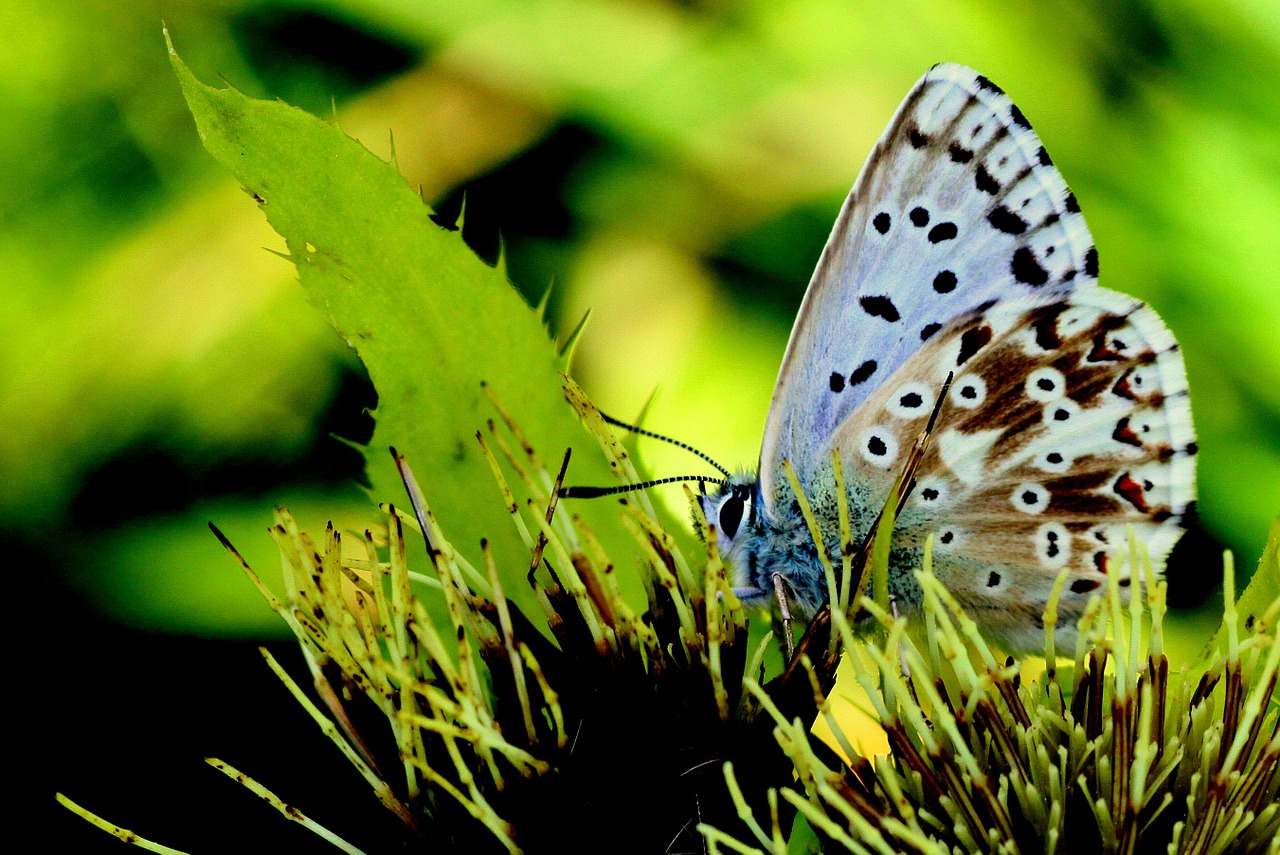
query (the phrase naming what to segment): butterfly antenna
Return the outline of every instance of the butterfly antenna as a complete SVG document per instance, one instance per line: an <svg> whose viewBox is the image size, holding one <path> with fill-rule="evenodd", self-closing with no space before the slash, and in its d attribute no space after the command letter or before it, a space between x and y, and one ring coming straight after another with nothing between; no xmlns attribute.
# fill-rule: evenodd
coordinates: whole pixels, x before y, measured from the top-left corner
<svg viewBox="0 0 1280 855"><path fill-rule="evenodd" d="M954 379L954 371L948 373L947 377L941 389L933 410L924 430L925 436L931 435L934 428L944 401Z"/></svg>
<svg viewBox="0 0 1280 855"><path fill-rule="evenodd" d="M942 386L929 419L917 438L908 456L907 462L903 469L895 514L901 513L909 496L916 484L915 472L922 460L933 432L942 407L954 378L954 372L950 372Z"/></svg>
<svg viewBox="0 0 1280 855"><path fill-rule="evenodd" d="M614 418L602 412L598 412L600 416L609 424L639 435L669 443L689 452L702 459L724 475L725 479L732 479L732 473L705 453L681 441L639 427Z"/></svg>
<svg viewBox="0 0 1280 855"><path fill-rule="evenodd" d="M674 476L632 484L609 487L577 486L562 488L556 493L559 498L596 498L604 496L646 489L650 487L669 483L694 481L705 483L712 483L726 487L732 486L729 480L707 476Z"/></svg>

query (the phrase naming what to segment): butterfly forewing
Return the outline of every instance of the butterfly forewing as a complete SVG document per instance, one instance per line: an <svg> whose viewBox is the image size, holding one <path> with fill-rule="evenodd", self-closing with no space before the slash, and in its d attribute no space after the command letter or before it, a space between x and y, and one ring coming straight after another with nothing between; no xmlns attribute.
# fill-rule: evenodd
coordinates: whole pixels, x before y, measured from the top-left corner
<svg viewBox="0 0 1280 855"><path fill-rule="evenodd" d="M784 489L780 466L787 457L804 476L825 461L830 444L824 440L919 348L956 318L993 299L1013 299L1030 294L1064 293L1096 279L1097 265L1092 239L1077 204L1025 117L998 87L969 68L946 64L936 66L913 87L872 153L842 209L806 294L780 371L763 442L760 471L762 494L768 504Z"/></svg>

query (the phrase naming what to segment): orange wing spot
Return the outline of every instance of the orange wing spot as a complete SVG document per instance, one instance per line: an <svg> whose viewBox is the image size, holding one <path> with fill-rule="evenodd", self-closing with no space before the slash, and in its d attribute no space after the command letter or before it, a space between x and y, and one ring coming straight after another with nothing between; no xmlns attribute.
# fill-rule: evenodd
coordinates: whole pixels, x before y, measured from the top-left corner
<svg viewBox="0 0 1280 855"><path fill-rule="evenodd" d="M1137 397L1130 385L1129 378L1132 373L1132 369L1122 376L1114 385L1112 391L1117 395L1124 398L1136 401Z"/></svg>
<svg viewBox="0 0 1280 855"><path fill-rule="evenodd" d="M1130 426L1130 416L1125 416L1118 421L1116 428L1113 432L1112 437L1117 441L1137 447L1142 447L1143 443L1136 433Z"/></svg>
<svg viewBox="0 0 1280 855"><path fill-rule="evenodd" d="M1105 331L1095 336L1093 340L1093 347L1086 358L1087 362L1112 361L1119 361L1127 358L1117 351L1110 348L1108 338L1109 334Z"/></svg>
<svg viewBox="0 0 1280 855"><path fill-rule="evenodd" d="M1129 474L1125 473L1118 478L1113 487L1115 492L1131 503L1136 509L1143 513L1148 513L1149 509L1144 491L1141 484L1132 478Z"/></svg>

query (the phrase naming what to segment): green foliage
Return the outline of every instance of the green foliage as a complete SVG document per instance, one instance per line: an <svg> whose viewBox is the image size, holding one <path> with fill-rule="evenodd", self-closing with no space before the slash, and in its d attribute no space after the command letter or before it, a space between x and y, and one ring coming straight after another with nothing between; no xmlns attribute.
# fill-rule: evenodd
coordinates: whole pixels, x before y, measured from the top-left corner
<svg viewBox="0 0 1280 855"><path fill-rule="evenodd" d="M639 550L649 603L640 614L621 596L611 558L557 506L556 492L534 449L527 447L503 469L530 474L534 499L516 520L541 534L527 542L535 574L501 573L487 549L482 567L470 564L452 547L408 468L403 472L415 513L389 514L383 528L353 539L329 525L322 537L309 536L281 509L272 533L283 559L286 596L274 595L220 532L215 533L302 645L323 710L268 653L267 662L365 781L413 850L470 852L695 851L793 855L800 852L956 853L1089 851L1143 853L1273 852L1280 829L1280 707L1275 704L1280 655L1275 632L1280 609L1272 566L1265 566L1240 601L1257 609L1245 627L1234 626L1236 604L1228 602L1226 647L1192 667L1172 666L1163 649L1166 583L1156 579L1140 543L1131 544L1128 606L1116 578L1082 615L1073 663L1052 655L1053 624L1065 569L1045 614L1045 671L1024 680L1023 665L991 648L975 622L931 571L928 550L919 577L925 599L915 631L865 595L854 608L869 611L885 632L856 637L842 609L815 623L784 673L766 682L761 649L749 650L748 617L732 594L711 533L697 514L706 552L684 555L641 503L623 507ZM852 703L834 683L841 656L847 660L889 742L887 755L863 756L840 716ZM282 812L348 852L361 851L327 829L332 817L307 817L247 775L212 757L208 759ZM620 473L637 477L620 445L578 388L569 382L568 395ZM510 607L503 577L532 587L557 643L549 644L523 612ZM431 576L411 574L405 541L419 533L430 543ZM410 581L433 585L447 604L447 617L430 618ZM61 797L62 804L120 838L145 846L130 833ZM843 758L810 732L815 716L827 722ZM1280 539L1278 524L1266 560L1273 566Z"/></svg>
<svg viewBox="0 0 1280 855"><path fill-rule="evenodd" d="M1225 591L1228 602L1228 611L1223 624L1214 635L1205 650L1206 656L1219 655L1229 647L1232 638L1251 633L1261 624L1261 630L1280 622L1280 613L1276 613L1274 606L1280 599L1280 513L1272 524L1267 544L1249 583L1238 599L1231 603L1235 584L1227 585ZM1225 558L1230 568L1235 563L1228 554Z"/></svg>
<svg viewBox="0 0 1280 855"><path fill-rule="evenodd" d="M171 48L172 62L206 148L236 177L285 240L309 299L362 359L379 394L374 435L365 453L374 498L403 504L401 487L387 448L394 447L429 481L435 511L465 555L479 563L479 542L485 537L504 568L525 552L475 437L495 416L495 402L518 413L528 441L540 449L562 449L583 444L584 434L560 391L559 373L566 367L546 333L540 313L527 305L509 284L503 266L487 267L463 242L460 234L433 223L430 209L396 170L333 126L283 103L252 99L232 89L216 90L197 81ZM600 453L584 446L574 458L570 477L584 483L608 483L612 476ZM621 531L608 502L579 509L607 544Z"/></svg>
<svg viewBox="0 0 1280 855"><path fill-rule="evenodd" d="M322 538L306 534L283 509L271 531L283 558L286 596L277 597L216 527L218 536L307 652L323 712L270 656L271 666L369 785L375 797L402 826L410 850L460 852L695 851L703 847L694 824L707 821L732 828L748 801L763 813L767 788L789 784L791 771L779 755L761 704L745 692L744 674L761 673L762 646L752 651L745 612L730 592L725 566L711 553L687 557L640 497L623 507L648 599L642 612L623 596L614 562L557 500L536 451L528 447L493 474L504 484L511 473L530 473L534 502L516 516L520 526L539 533L512 573L502 571L486 548L482 565L472 565L456 551L406 468L413 513L390 514L362 544L329 525ZM797 718L813 719L819 698L800 672L770 684L764 703ZM565 390L620 472L633 480L637 474L609 428L570 380ZM510 606L516 587L531 589L556 641L550 644L534 627L535 615ZM430 543L430 576L410 572L407 543L423 534ZM440 592L448 613L433 621L420 597L428 585ZM733 796L724 788L721 763L736 762L741 785ZM280 800L251 780L245 784L273 803ZM516 440L518 428L503 428L496 435Z"/></svg>
<svg viewBox="0 0 1280 855"><path fill-rule="evenodd" d="M335 99L344 129L386 158L388 130L395 134L401 169L432 203L467 186L473 223L500 220L513 279L534 299L556 281L548 317L564 330L595 309L573 371L608 412L633 417L657 389L647 424L703 447L727 464L751 463L788 327L822 241L857 170L907 86L941 58L975 65L1018 99L1078 195L1100 246L1104 284L1152 302L1184 346L1200 442L1200 512L1211 532L1251 566L1280 500L1280 343L1273 330L1280 297L1280 211L1280 100L1270 82L1280 76L1280 34L1266 0L1145 4L922 2L907 6L843 0L752 0L691 4L621 0L261 2L196 0L163 10L203 79L227 78L245 93L282 97L324 116ZM0 61L0 201L6 226L0 244L0 403L10 416L0 443L0 506L8 535L49 558L51 575L80 569L88 598L142 588L142 580L106 581L129 563L101 564L92 554L124 514L164 546L175 509L198 528L213 501L266 523L273 503L300 505L315 487L310 450L322 445L339 379L355 360L303 305L289 263L259 251L279 243L256 210L200 147L166 61L154 5L80 0L62 4L11 0L0 20L24 37ZM87 506L81 494L101 487L103 469L154 478L151 501ZM147 580L198 590L217 560L151 566ZM278 466L273 483L225 496L213 471ZM687 456L649 444L641 449L654 472L688 472ZM175 471L147 472L133 461L156 448ZM44 534L72 521L75 534L47 553ZM164 612L148 622L183 627L181 612Z"/></svg>

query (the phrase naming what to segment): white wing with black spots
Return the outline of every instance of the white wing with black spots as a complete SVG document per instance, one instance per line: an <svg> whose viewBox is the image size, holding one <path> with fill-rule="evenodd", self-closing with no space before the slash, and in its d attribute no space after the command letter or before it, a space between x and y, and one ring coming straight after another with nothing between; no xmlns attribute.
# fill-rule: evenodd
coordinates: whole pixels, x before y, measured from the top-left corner
<svg viewBox="0 0 1280 855"><path fill-rule="evenodd" d="M942 63L929 71L909 93L868 160L841 211L806 294L783 361L768 418L761 455L761 493L767 505L779 494L782 458L790 459L803 478L830 455L830 440L839 425L914 352L951 321L990 302L1034 294L1046 297L1095 283L1098 270L1096 249L1076 201L1021 111L990 80L963 66Z"/></svg>

